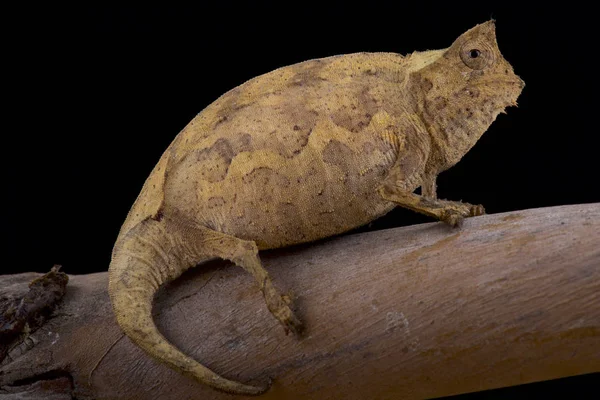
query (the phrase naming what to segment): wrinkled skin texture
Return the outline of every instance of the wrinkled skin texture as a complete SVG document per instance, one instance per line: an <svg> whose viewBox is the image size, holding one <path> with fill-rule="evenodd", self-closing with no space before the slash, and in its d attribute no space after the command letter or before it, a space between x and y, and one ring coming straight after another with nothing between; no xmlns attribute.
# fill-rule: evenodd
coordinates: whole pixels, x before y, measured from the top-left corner
<svg viewBox="0 0 600 400"><path fill-rule="evenodd" d="M217 256L231 261L253 274L271 312L287 330L300 335L303 326L289 307L290 299L278 293L258 258L258 250L307 242L338 234L370 222L399 205L457 226L466 217L483 214L483 206L436 199L436 175L457 163L505 108L515 104L524 84L498 50L493 20L465 32L448 49L413 53L407 56L390 53L359 53L312 60L279 69L253 79L221 96L193 119L174 140L151 173L124 223L113 251L109 289L117 320L125 333L152 357L217 389L238 394L260 394L270 386L251 386L227 380L180 352L158 332L151 318L152 298L158 287L205 259ZM412 193L420 186L422 195Z"/></svg>

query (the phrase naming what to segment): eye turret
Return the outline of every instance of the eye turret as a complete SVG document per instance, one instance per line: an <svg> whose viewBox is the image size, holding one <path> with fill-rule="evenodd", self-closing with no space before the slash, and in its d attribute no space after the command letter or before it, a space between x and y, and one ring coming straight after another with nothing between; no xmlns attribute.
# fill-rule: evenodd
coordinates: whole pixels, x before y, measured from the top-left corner
<svg viewBox="0 0 600 400"><path fill-rule="evenodd" d="M461 46L460 53L461 59L465 65L474 70L481 70L492 64L494 60L494 54L490 46L484 42L474 41L469 41Z"/></svg>

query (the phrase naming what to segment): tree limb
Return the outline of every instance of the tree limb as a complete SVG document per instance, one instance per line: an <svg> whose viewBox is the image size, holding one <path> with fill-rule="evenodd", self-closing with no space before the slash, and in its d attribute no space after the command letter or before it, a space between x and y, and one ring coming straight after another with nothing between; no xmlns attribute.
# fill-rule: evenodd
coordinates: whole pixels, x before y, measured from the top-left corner
<svg viewBox="0 0 600 400"><path fill-rule="evenodd" d="M263 261L278 286L289 293L309 332L301 341L285 336L275 319L270 316L250 275L219 260L205 263L164 288L156 297L155 320L166 337L188 354L228 378L248 383L264 382L270 376L276 381L264 399L386 399L435 397L600 371L600 203L529 210L468 219L459 231L434 223L340 237L309 245L262 253ZM71 276L63 302L48 321L35 332L22 335L0 366L0 395L11 393L15 398L76 399L232 399L231 395L220 394L155 362L123 336L113 318L107 292L107 273ZM29 282L40 274L0 275L3 298L22 295Z"/></svg>

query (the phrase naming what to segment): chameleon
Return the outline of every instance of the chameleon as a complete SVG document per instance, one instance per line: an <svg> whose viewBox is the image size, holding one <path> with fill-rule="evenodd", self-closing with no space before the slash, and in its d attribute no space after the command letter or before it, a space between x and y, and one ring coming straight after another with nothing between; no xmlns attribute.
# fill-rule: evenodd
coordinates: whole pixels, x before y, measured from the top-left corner
<svg viewBox="0 0 600 400"><path fill-rule="evenodd" d="M158 330L152 318L152 300L159 287L207 259L222 258L252 274L271 314L289 331L300 337L303 326L292 310L292 300L277 290L259 259L259 251L314 241L346 232L377 219L399 205L457 227L465 218L484 214L483 206L437 198L436 176L456 164L469 151L500 113L515 103L525 84L499 52L493 20L477 25L461 35L447 49L416 52L406 55L389 52L364 52L320 58L286 66L254 78L230 90L200 112L179 133L156 164L124 221L114 246L109 269L109 293L116 320L123 332L152 358L215 389L235 394L257 395L266 391L271 384L249 385L224 378L173 346Z"/></svg>

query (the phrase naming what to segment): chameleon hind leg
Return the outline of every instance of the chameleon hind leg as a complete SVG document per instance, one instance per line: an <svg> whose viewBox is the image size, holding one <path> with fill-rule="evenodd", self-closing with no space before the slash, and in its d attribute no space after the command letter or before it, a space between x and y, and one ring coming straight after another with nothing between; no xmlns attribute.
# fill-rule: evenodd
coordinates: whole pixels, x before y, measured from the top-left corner
<svg viewBox="0 0 600 400"><path fill-rule="evenodd" d="M298 336L302 333L302 324L289 307L290 300L286 296L282 296L273 285L272 281L268 273L262 265L258 253L258 249L255 242L244 240L219 232L207 229L207 232L203 235L207 240L202 244L210 246L210 250L213 255L230 261L251 274L257 282L265 300L267 306L272 315L282 324L287 334L290 331Z"/></svg>

